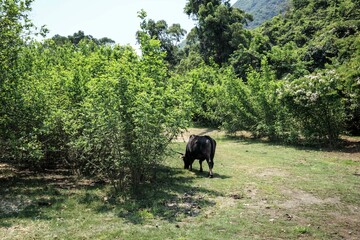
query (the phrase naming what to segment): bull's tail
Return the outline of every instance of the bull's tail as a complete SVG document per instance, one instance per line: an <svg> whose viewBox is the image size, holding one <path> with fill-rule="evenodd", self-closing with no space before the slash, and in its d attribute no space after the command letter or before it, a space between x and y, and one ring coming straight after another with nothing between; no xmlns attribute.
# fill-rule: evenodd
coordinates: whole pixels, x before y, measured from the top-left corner
<svg viewBox="0 0 360 240"><path fill-rule="evenodd" d="M216 142L213 138L211 142L212 146L211 157L212 163L215 155L216 146Z"/></svg>
<svg viewBox="0 0 360 240"><path fill-rule="evenodd" d="M214 159L216 147L216 141L210 137L207 138L210 140L211 146L211 150L209 162L209 177L212 178L213 176L213 172L212 170L214 166Z"/></svg>
<svg viewBox="0 0 360 240"><path fill-rule="evenodd" d="M204 136L210 141L211 147L210 160L212 163L215 155L216 145L216 141L212 138L209 136Z"/></svg>

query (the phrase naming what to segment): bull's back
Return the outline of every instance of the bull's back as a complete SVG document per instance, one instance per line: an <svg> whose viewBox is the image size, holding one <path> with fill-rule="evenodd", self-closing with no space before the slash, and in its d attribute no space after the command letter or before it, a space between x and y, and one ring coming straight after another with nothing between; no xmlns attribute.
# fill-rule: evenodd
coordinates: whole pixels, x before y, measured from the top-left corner
<svg viewBox="0 0 360 240"><path fill-rule="evenodd" d="M209 136L201 136L191 135L187 147L187 151L189 155L196 159L213 159L215 153L216 143L214 139L213 139Z"/></svg>

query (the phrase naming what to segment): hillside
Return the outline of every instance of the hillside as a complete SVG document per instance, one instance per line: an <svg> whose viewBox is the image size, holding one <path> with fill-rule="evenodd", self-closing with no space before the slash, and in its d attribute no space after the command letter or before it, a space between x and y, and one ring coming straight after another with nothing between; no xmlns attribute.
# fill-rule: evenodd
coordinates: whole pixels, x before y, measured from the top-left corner
<svg viewBox="0 0 360 240"><path fill-rule="evenodd" d="M272 18L280 13L284 12L288 4L289 0L238 0L233 6L241 9L248 13L249 13L254 17L254 21L249 24L248 28L253 28L258 26L265 21Z"/></svg>

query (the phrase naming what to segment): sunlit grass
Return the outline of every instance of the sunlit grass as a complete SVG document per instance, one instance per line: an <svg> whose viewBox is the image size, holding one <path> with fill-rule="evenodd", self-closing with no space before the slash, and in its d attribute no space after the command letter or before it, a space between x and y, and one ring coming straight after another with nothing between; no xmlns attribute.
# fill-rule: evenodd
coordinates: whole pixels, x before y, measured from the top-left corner
<svg viewBox="0 0 360 240"><path fill-rule="evenodd" d="M184 170L182 160L175 154L168 156L158 174L157 182L144 184L138 193L134 195L114 194L109 185L68 177L51 176L34 178L30 175L18 176L7 170L0 171L0 202L0 239L299 239L335 239L342 238L355 239L360 236L360 218L358 210L360 206L360 196L359 177L356 173L360 168L357 153L343 157L336 152L332 153L271 144L263 142L233 138L227 138L219 133L216 137L218 145L215 157L214 179L207 178L207 166L204 161L204 173L199 172L199 164L195 162L192 171ZM186 142L174 142L172 148L176 151L184 152ZM12 209L4 208L5 204L12 205Z"/></svg>

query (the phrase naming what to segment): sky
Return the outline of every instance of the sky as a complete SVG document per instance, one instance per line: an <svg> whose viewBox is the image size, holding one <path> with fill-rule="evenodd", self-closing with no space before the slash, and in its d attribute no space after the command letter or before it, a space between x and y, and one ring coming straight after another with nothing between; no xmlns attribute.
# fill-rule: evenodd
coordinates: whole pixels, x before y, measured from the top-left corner
<svg viewBox="0 0 360 240"><path fill-rule="evenodd" d="M109 37L117 43L123 45L129 44L137 49L135 33L139 30L140 20L137 16L137 12L144 8L148 15L146 18L156 20L165 20L169 26L175 23L179 23L188 33L194 26L195 22L186 15L183 10L186 4L187 0L35 0L32 4L32 9L30 16L35 26L39 27L46 25L47 29L50 31L47 36L49 38L57 34L64 36L71 35L80 30L84 31L85 35L91 35L96 38ZM232 0L231 3L237 2Z"/></svg>

